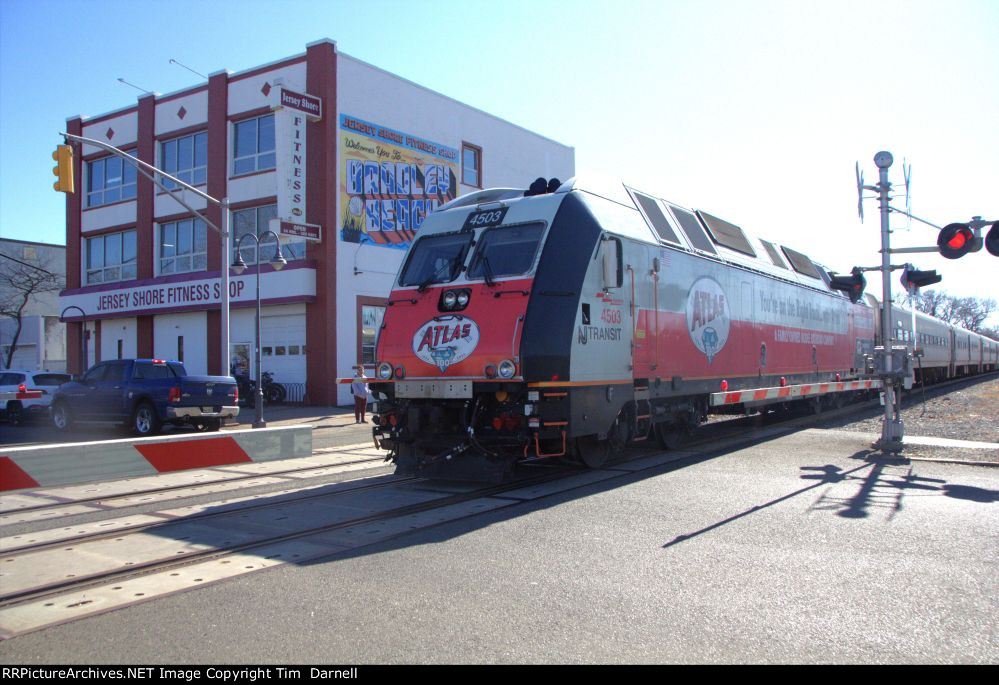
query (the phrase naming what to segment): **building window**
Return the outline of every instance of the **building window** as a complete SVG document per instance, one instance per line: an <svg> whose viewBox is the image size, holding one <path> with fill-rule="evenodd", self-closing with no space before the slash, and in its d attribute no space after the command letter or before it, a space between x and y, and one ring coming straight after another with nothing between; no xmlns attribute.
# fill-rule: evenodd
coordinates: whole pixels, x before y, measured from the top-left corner
<svg viewBox="0 0 999 685"><path fill-rule="evenodd" d="M92 284L135 279L137 275L136 250L136 230L130 230L86 239L84 259L87 285Z"/></svg>
<svg viewBox="0 0 999 685"><path fill-rule="evenodd" d="M136 169L134 165L116 156L111 156L87 162L87 208L94 207L136 198ZM125 151L132 155L137 157L137 150Z"/></svg>
<svg viewBox="0 0 999 685"><path fill-rule="evenodd" d="M235 259L235 247L240 237L248 233L259 234L270 229L270 220L277 217L277 205L266 205L264 206L236 211L232 213L234 227L233 258ZM301 260L305 258L305 238L286 237L281 240L282 254L287 261ZM240 250L243 260L247 266L253 266L257 263L256 258L256 244L250 238L244 241ZM274 255L274 246L273 239L269 236L263 241L262 261L269 262Z"/></svg>
<svg viewBox="0 0 999 685"><path fill-rule="evenodd" d="M193 186L207 183L207 132L203 132L162 142L160 148L161 169L165 172ZM177 187L172 181L162 179L164 186L169 189Z"/></svg>
<svg viewBox="0 0 999 685"><path fill-rule="evenodd" d="M481 165L482 159L482 148L468 143L463 143L462 148L462 184L482 188L482 183Z"/></svg>
<svg viewBox="0 0 999 685"><path fill-rule="evenodd" d="M276 167L274 115L270 114L238 122L234 126L234 159L233 172L235 176Z"/></svg>
<svg viewBox="0 0 999 685"><path fill-rule="evenodd" d="M159 240L159 274L180 273L205 270L207 266L207 244L205 223L199 219L188 219L179 221L161 224Z"/></svg>
<svg viewBox="0 0 999 685"><path fill-rule="evenodd" d="M384 300L373 298L359 297L357 302L358 310L358 362L365 365L372 366L376 363L376 349L378 334L381 328L386 307Z"/></svg>

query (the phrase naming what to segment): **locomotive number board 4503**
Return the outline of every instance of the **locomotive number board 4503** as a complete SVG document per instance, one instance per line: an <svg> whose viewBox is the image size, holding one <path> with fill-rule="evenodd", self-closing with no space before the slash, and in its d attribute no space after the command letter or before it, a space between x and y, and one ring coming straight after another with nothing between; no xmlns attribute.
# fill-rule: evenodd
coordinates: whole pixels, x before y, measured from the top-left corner
<svg viewBox="0 0 999 685"><path fill-rule="evenodd" d="M468 230L499 225L503 220L509 207L503 207L497 209L476 211L469 214L464 223L462 230Z"/></svg>

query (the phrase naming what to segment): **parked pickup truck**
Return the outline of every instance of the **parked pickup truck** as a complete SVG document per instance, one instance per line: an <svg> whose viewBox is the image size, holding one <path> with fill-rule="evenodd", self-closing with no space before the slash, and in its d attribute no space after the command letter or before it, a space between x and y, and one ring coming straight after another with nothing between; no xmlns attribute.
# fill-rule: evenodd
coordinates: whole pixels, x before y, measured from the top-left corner
<svg viewBox="0 0 999 685"><path fill-rule="evenodd" d="M90 368L80 380L64 384L56 391L51 403L51 415L55 428L63 432L77 422L112 422L122 424L141 436L157 434L164 423L189 424L200 430L218 431L224 419L236 417L239 412L236 380L229 376L188 376L181 362L152 359L103 361Z"/></svg>

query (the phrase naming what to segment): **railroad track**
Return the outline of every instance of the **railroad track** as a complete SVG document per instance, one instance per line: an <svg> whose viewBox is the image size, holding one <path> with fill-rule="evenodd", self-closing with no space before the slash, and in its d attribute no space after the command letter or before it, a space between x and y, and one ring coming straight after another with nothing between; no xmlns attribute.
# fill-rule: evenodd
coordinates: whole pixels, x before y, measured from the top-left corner
<svg viewBox="0 0 999 685"><path fill-rule="evenodd" d="M160 512L148 519L121 522L114 530L101 530L116 521L59 528L0 540L0 639L90 615L286 563L304 563L409 534L417 530L476 517L485 512L517 506L529 500L588 487L600 482L626 479L707 459L760 439L766 439L827 419L863 412L878 406L877 399L816 415L800 416L761 428L759 417L741 417L710 423L678 450L667 452L650 448L628 449L626 456L598 471L541 463L523 466L514 482L479 487L437 483L421 479L389 476L377 482L352 481L265 493L186 513L182 510ZM933 393L991 378L994 374L936 386ZM371 463L381 458L356 460L342 464ZM292 468L277 473L297 473L308 468ZM93 498L93 502L109 503L109 498ZM67 505L53 504L53 512ZM135 499L136 492L121 496Z"/></svg>

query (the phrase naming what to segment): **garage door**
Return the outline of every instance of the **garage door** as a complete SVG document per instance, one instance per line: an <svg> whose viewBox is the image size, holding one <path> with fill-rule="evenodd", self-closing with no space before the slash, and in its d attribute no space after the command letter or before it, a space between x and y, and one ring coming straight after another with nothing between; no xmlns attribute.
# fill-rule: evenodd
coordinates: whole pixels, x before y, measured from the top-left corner
<svg viewBox="0 0 999 685"><path fill-rule="evenodd" d="M306 383L306 351L305 347L306 333L305 314L295 315L261 316L261 358L262 370L272 374L277 383Z"/></svg>

